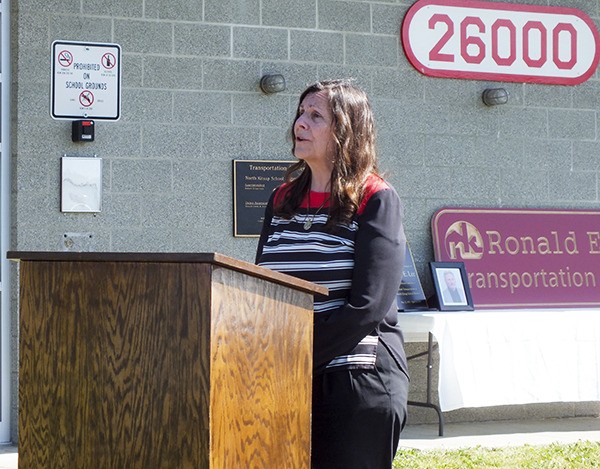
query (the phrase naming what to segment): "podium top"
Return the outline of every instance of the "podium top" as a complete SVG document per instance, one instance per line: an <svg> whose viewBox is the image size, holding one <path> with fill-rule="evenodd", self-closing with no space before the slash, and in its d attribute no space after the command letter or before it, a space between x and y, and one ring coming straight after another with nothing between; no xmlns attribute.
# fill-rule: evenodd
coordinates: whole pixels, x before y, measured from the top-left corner
<svg viewBox="0 0 600 469"><path fill-rule="evenodd" d="M227 268L312 294L328 294L328 288L300 279L215 252L209 253L168 253L120 252L82 252L48 251L44 252L38 251L8 251L7 256L8 260L19 261L70 262L141 262L164 263L207 263Z"/></svg>

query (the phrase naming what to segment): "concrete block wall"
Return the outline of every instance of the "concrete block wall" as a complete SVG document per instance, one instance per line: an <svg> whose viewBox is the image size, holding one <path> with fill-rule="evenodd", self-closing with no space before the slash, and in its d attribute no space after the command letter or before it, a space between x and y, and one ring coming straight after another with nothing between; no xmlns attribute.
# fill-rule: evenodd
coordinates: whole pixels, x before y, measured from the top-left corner
<svg viewBox="0 0 600 469"><path fill-rule="evenodd" d="M425 290L432 291L426 266L433 258L429 223L433 212L442 206L599 208L600 142L599 138L600 82L598 72L586 83L573 87L511 83L502 84L510 92L509 104L488 109L480 99L483 90L498 83L424 77L407 62L399 37L401 21L413 2L408 0L86 0L12 0L13 163L13 250L63 250L66 233L92 233L85 247L95 251L216 251L252 262L257 239L233 238L232 159L291 159L286 135L301 91L316 79L352 77L370 93L377 121L381 164L406 204L406 230ZM52 120L49 111L51 44L55 40L116 43L122 46L122 119L117 122L97 121L95 142L79 144L70 142L70 122ZM66 154L102 157L104 167L102 212L97 214L64 214L60 212L60 157ZM600 23L600 8L598 0L511 0L515 3L576 7ZM286 77L287 91L274 95L261 94L258 84L262 74L278 72Z"/></svg>

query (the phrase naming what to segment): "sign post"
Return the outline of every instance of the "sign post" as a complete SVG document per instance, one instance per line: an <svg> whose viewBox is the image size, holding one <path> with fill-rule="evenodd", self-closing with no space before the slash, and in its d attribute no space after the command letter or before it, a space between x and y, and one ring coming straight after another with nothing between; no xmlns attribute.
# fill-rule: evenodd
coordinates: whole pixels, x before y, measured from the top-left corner
<svg viewBox="0 0 600 469"><path fill-rule="evenodd" d="M116 120L120 119L121 95L121 47L116 44L102 44L79 42L55 41L52 46L51 116L55 119L93 119Z"/></svg>

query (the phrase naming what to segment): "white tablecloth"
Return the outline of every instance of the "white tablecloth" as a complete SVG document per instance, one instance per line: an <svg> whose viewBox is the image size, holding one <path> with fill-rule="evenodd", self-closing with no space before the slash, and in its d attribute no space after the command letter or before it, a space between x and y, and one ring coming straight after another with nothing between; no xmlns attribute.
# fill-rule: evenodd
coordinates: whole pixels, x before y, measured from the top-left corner
<svg viewBox="0 0 600 469"><path fill-rule="evenodd" d="M550 310L504 310L461 312L427 312L399 313L399 321L407 341L426 341L428 332L432 333L439 345L440 358L438 392L441 411L448 411L460 408L550 402L600 401L600 309L554 309Z"/></svg>

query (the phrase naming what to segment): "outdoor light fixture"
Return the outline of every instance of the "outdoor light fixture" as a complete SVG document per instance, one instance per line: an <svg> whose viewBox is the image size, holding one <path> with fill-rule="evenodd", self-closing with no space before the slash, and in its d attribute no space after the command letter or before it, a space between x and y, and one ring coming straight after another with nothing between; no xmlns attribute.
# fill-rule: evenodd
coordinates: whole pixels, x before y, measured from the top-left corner
<svg viewBox="0 0 600 469"><path fill-rule="evenodd" d="M494 88L492 89L487 89L483 91L482 98L483 102L488 106L494 106L496 105L507 104L509 95L506 89L502 88Z"/></svg>
<svg viewBox="0 0 600 469"><path fill-rule="evenodd" d="M260 83L260 87L263 92L267 94L271 94L281 92L286 89L286 85L284 76L280 74L266 74L261 78Z"/></svg>

